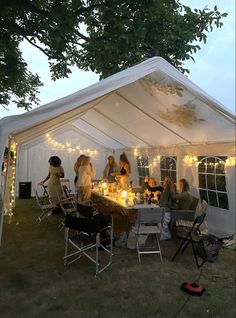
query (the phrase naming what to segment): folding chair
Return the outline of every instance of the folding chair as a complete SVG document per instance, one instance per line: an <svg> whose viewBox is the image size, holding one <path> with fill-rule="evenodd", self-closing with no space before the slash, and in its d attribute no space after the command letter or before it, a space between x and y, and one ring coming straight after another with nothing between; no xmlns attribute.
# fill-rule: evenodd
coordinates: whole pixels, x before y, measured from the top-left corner
<svg viewBox="0 0 236 318"><path fill-rule="evenodd" d="M162 222L165 209L163 208L157 208L153 209L147 208L149 209L142 209L138 210L137 220L135 225L132 230L136 235L136 245L138 256L139 263L141 262L141 258L140 255L143 254L160 254L161 263L163 261L162 256L160 244L159 240L159 236L161 232ZM156 246L154 247L140 246L140 244L139 239L141 235L148 235L150 234L155 235L156 241Z"/></svg>
<svg viewBox="0 0 236 318"><path fill-rule="evenodd" d="M60 207L64 214L64 216L63 220L60 223L58 227L59 232L60 231L64 228L65 224L64 218L67 217L65 216L69 214L71 215L75 214L77 212L77 208L75 200L74 201L72 197L70 198L66 198L61 200L59 196L58 195L59 203Z"/></svg>
<svg viewBox="0 0 236 318"><path fill-rule="evenodd" d="M84 255L95 264L95 271L96 275L104 271L107 267L111 265L112 261L113 235L113 218L111 217L109 222L99 215L92 219L81 217L77 217L67 214L65 221L65 246L64 265L68 265L74 262ZM100 254L102 252L106 252L108 260L105 264L102 264ZM69 245L72 247L73 251L69 252ZM109 239L109 247L107 245Z"/></svg>
<svg viewBox="0 0 236 318"><path fill-rule="evenodd" d="M44 190L43 196L46 197L50 196L48 194L47 188L47 185L42 185L42 186Z"/></svg>
<svg viewBox="0 0 236 318"><path fill-rule="evenodd" d="M193 198L190 206L188 210L171 210L171 222L170 227L171 231L172 231L175 225L181 220L181 223L184 219L184 221L188 221L192 222L191 225L191 227L194 221L195 217L195 216L199 201L199 199L193 196Z"/></svg>
<svg viewBox="0 0 236 318"><path fill-rule="evenodd" d="M62 187L64 194L66 198L73 198L74 200L75 196L72 192L71 194L72 190L71 190L65 185L62 186Z"/></svg>
<svg viewBox="0 0 236 318"><path fill-rule="evenodd" d="M48 197L42 196L44 197L39 197L37 190L34 190L36 199L36 201L41 211L41 213L37 218L35 222L36 223L41 223L41 221L51 215L53 211L56 207L56 206L49 201Z"/></svg>
<svg viewBox="0 0 236 318"><path fill-rule="evenodd" d="M175 226L178 227L178 226L182 226L190 228L193 226L194 221L190 221L185 219L177 219L176 222ZM205 213L207 209L208 205L208 204L204 199L201 203L200 207L199 208L199 215ZM199 230L201 230L200 228Z"/></svg>
<svg viewBox="0 0 236 318"><path fill-rule="evenodd" d="M196 248L199 243L202 247L203 252L204 254L204 246L202 241L202 237L200 231L200 227L204 221L205 217L206 217L206 213L205 212L196 217L191 228L190 229L186 227L179 227L177 233L176 233L179 238L181 238L181 242L179 247L172 259L173 262L179 253L183 254L189 244L191 244L196 263L198 268L202 266L205 262L207 257L203 257L201 262L199 262Z"/></svg>

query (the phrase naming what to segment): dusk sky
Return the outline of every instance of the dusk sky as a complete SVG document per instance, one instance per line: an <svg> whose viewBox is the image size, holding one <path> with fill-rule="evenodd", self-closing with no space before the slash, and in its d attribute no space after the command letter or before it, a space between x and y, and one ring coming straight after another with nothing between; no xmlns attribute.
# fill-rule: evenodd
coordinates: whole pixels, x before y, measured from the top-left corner
<svg viewBox="0 0 236 318"><path fill-rule="evenodd" d="M202 49L194 55L195 62L189 61L186 65L190 72L189 78L202 89L217 100L227 109L235 114L235 0L183 0L180 2L186 4L194 8L202 8L207 5L211 9L217 4L220 13L227 12L228 16L223 19L224 26L220 29L214 29L208 36L206 44L202 43L200 45ZM51 81L47 59L43 54L27 43L22 44L23 55L30 69L33 73L38 73L44 85L40 90L40 106L75 92L92 84L96 83L99 79L98 75L91 72L87 72L73 68L72 73L68 79L62 79L55 82ZM0 105L0 118L11 115L19 114L25 112L23 109L18 109L12 104L7 111Z"/></svg>

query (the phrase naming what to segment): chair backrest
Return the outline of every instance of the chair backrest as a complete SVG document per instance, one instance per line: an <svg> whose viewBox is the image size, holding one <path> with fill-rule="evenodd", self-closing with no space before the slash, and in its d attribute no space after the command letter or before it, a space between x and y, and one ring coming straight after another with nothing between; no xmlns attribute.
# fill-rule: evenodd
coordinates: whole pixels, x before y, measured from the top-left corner
<svg viewBox="0 0 236 318"><path fill-rule="evenodd" d="M77 212L76 203L71 200L62 200L58 202L60 203L59 204L62 210L65 215L70 214Z"/></svg>
<svg viewBox="0 0 236 318"><path fill-rule="evenodd" d="M208 203L204 200L201 202L200 209L201 214L205 213L208 206Z"/></svg>
<svg viewBox="0 0 236 318"><path fill-rule="evenodd" d="M79 213L79 215L84 217L87 218L93 218L94 214L97 210L97 208L96 204L85 204L77 203L77 209Z"/></svg>
<svg viewBox="0 0 236 318"><path fill-rule="evenodd" d="M191 206L190 204L189 210L196 211L198 205L199 199L194 196L192 198Z"/></svg>
<svg viewBox="0 0 236 318"><path fill-rule="evenodd" d="M149 208L145 209L146 208L138 210L138 214L137 219L138 224L158 224L162 222L164 211L166 209L162 208L152 208L154 209Z"/></svg>
<svg viewBox="0 0 236 318"><path fill-rule="evenodd" d="M68 179L62 178L61 177L60 182L63 189L64 184L66 186L68 190L71 190L70 184L70 180Z"/></svg>
<svg viewBox="0 0 236 318"><path fill-rule="evenodd" d="M62 187L64 193L66 198L69 198L70 196L71 189L70 191L65 183Z"/></svg>
<svg viewBox="0 0 236 318"><path fill-rule="evenodd" d="M203 213L202 214L197 216L194 221L192 228L193 232L195 233L197 232L204 221L206 216L206 213L205 212Z"/></svg>
<svg viewBox="0 0 236 318"><path fill-rule="evenodd" d="M40 199L38 193L36 189L34 189L36 200L39 205L41 204L40 201Z"/></svg>
<svg viewBox="0 0 236 318"><path fill-rule="evenodd" d="M48 208L48 205L52 205L50 201L49 202L49 198L44 196L42 197L41 198L38 194L38 191L35 189L34 188L35 196L36 200L40 208L42 209L47 205Z"/></svg>

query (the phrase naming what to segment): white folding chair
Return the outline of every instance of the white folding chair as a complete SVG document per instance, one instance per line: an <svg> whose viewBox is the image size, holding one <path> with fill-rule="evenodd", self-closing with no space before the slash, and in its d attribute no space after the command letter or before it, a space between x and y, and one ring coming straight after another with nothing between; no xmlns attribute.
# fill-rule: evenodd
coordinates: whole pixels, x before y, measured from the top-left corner
<svg viewBox="0 0 236 318"><path fill-rule="evenodd" d="M165 209L163 208L152 208L154 209L149 208L145 209L146 208L138 210L138 212L136 224L133 229L133 230L136 235L136 245L138 256L139 262L141 262L140 254L159 254L160 256L161 262L163 261L162 256L160 244L159 240L159 236L161 232L162 224L163 217ZM140 246L140 241L139 239L141 235L150 235L150 234L154 235L156 239L156 246L146 246L146 243L144 246Z"/></svg>
<svg viewBox="0 0 236 318"><path fill-rule="evenodd" d="M68 179L63 179L65 178L61 179L60 180L61 185L63 192L64 196L68 198L70 197L74 197L74 193L73 195L70 185L70 180Z"/></svg>
<svg viewBox="0 0 236 318"><path fill-rule="evenodd" d="M35 222L36 223L41 223L41 221L51 215L53 211L56 207L56 206L49 201L49 198L44 196L40 197L39 196L37 191L35 188L34 192L35 192L36 201L41 211L41 213L37 218Z"/></svg>
<svg viewBox="0 0 236 318"><path fill-rule="evenodd" d="M66 216L66 215L70 214L71 215L75 214L77 211L77 204L74 197L64 197L62 200L58 194L58 199L59 205L64 215L63 219L60 223L58 227L59 231L60 231L64 228L65 224L64 220Z"/></svg>

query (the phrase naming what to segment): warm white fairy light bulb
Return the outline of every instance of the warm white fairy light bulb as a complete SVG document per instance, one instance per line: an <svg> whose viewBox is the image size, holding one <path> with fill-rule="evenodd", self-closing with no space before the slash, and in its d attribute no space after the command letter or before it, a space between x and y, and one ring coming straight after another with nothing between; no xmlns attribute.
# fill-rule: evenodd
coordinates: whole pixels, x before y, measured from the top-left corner
<svg viewBox="0 0 236 318"><path fill-rule="evenodd" d="M92 155L96 155L98 152L96 150L86 149L81 149L81 147L80 145L72 146L71 142L67 142L64 144L59 142L54 139L48 134L46 134L46 140L55 147L59 149L67 149L67 150L69 153L78 151L81 154L88 153L86 154Z"/></svg>

